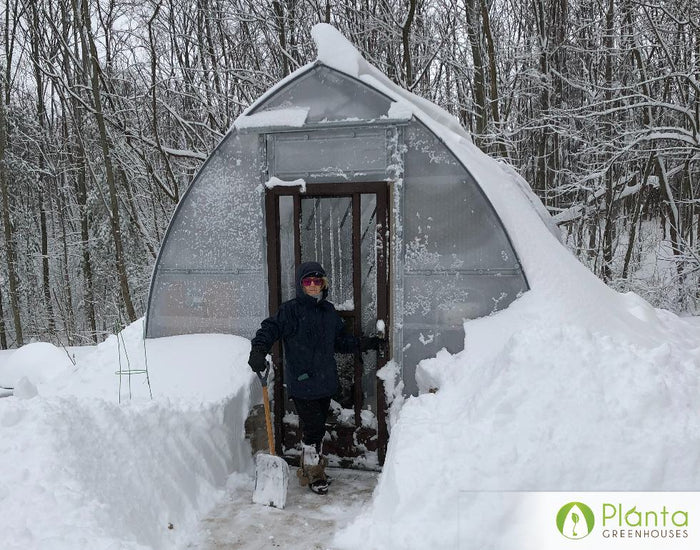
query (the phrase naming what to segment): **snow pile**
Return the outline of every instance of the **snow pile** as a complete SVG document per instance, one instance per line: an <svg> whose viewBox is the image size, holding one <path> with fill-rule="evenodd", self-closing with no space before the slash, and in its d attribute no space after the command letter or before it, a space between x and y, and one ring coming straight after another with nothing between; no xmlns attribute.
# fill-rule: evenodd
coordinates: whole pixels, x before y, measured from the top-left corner
<svg viewBox="0 0 700 550"><path fill-rule="evenodd" d="M0 464L4 473L0 482L0 523L4 549L170 549L182 544L193 532L200 517L222 497L228 475L234 471L252 473L251 451L243 437L243 423L248 411L252 374L246 364L249 342L242 338L220 335L181 336L148 341L144 357L141 320L84 355L71 372L35 386L39 394L29 399L0 398ZM130 393L128 377L122 376L121 405L118 401L119 371L140 370L147 362L154 399L150 399L145 375L132 374ZM41 357L33 357L34 362L39 365Z"/></svg>
<svg viewBox="0 0 700 550"><path fill-rule="evenodd" d="M634 340L586 326L573 312L568 321L551 317L547 303L535 290L495 316L467 324L467 350L453 356L446 352L421 363L424 387L439 388L436 394L428 393L407 400L392 431L386 463L371 508L336 541L343 548L441 548L499 548L499 525L507 525L510 508L496 508L486 517L481 509L483 491L700 490L700 417L696 409L699 401L700 331L669 313L648 323L661 331L673 329L680 333L676 342L661 337L644 342L645 334Z"/></svg>
<svg viewBox="0 0 700 550"><path fill-rule="evenodd" d="M255 379L247 364L250 342L244 338L224 334L192 335L143 340L143 320L138 320L127 327L117 336L112 334L91 353L82 353L74 372L67 376L54 379L51 385L41 391L48 395L97 397L116 402L119 397L119 377L116 372L148 370L153 397L157 399L171 400L173 404L198 404L226 399L243 384L248 385ZM135 374L130 377L125 374L121 376L121 400L129 400L129 382L131 382L131 399L146 400L150 398L147 380L144 375Z"/></svg>
<svg viewBox="0 0 700 550"><path fill-rule="evenodd" d="M385 466L371 506L351 526L337 536L334 544L347 549L500 548L499 535L511 509L491 505L489 514L483 513L484 495L491 491L656 490L700 490L700 423L696 405L700 400L700 329L669 312L655 309L635 294L621 295L609 289L560 244L557 231L525 181L509 167L486 156L422 101L413 102L415 116L431 128L454 152L475 177L501 217L522 262L531 290L501 313L465 323L465 351L452 355L445 351L419 365L417 376L424 394L406 400L393 424ZM382 84L374 69L325 27L315 33L321 61L356 76L364 73Z"/></svg>
<svg viewBox="0 0 700 550"><path fill-rule="evenodd" d="M63 350L49 343L39 342L26 345L12 352L0 367L0 386L14 388L20 379L25 378L34 385L44 383L71 369L73 364L68 354Z"/></svg>

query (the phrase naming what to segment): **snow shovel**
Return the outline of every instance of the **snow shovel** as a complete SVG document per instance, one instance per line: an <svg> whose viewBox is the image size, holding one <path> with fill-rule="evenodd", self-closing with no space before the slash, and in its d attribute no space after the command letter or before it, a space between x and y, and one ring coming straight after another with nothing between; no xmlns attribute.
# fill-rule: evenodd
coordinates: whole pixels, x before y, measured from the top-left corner
<svg viewBox="0 0 700 550"><path fill-rule="evenodd" d="M285 507L289 477L289 466L283 458L275 455L268 390L268 376L272 366L268 361L268 367L264 373L257 373L262 386L263 400L267 432L269 453L258 452L255 457L256 470L255 485L252 502L282 509Z"/></svg>

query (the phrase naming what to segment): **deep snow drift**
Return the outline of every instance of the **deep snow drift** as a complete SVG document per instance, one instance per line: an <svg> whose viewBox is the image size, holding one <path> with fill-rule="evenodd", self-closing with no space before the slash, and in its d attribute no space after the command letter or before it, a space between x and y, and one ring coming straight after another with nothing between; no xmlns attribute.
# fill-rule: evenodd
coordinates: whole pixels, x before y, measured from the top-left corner
<svg viewBox="0 0 700 550"><path fill-rule="evenodd" d="M75 367L66 352L49 344L31 344L4 356L0 368L0 385L15 385L15 396L0 399L0 523L3 550L171 549L183 544L196 528L199 518L221 499L229 473L253 471L250 449L243 437L243 421L247 415L252 374L246 363L250 344L246 339L220 335L182 336L149 341L144 355L141 320L97 347L78 350ZM122 403L118 405L119 370L144 368L146 356L153 396L150 400L145 375L132 375L130 400L128 377L122 377Z"/></svg>

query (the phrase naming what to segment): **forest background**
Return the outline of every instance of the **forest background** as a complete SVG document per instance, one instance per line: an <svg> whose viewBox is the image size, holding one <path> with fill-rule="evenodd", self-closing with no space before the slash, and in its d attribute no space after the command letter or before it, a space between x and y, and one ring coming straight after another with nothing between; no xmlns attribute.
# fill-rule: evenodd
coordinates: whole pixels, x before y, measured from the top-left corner
<svg viewBox="0 0 700 550"><path fill-rule="evenodd" d="M316 57L309 30L318 21L333 24L375 65L399 85L442 106L459 119L482 150L513 165L531 185L558 222L568 247L606 283L621 291L635 291L655 305L683 314L700 314L700 4L695 0L90 0L3 0L0 70L0 182L2 229L0 252L0 348L17 347L34 339L69 345L94 343L143 314L153 265L168 221L192 177L244 108L280 79Z"/></svg>

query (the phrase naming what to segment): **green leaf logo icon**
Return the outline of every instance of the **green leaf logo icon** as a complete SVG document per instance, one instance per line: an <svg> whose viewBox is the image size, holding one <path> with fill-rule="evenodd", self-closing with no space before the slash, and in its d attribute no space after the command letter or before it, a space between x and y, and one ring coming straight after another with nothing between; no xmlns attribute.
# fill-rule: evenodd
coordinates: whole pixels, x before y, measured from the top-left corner
<svg viewBox="0 0 700 550"><path fill-rule="evenodd" d="M574 540L582 539L589 535L592 531L595 523L594 515L590 507L583 503L579 502L569 502L560 508L556 517L556 524L559 531L564 537Z"/></svg>

